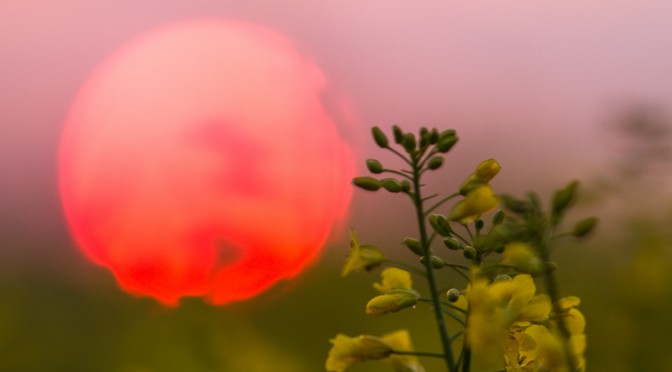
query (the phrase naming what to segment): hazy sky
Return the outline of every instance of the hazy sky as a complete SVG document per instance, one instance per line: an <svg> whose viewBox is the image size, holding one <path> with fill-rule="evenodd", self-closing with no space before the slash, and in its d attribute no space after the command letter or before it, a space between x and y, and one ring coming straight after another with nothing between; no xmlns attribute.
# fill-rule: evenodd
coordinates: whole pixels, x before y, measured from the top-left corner
<svg viewBox="0 0 672 372"><path fill-rule="evenodd" d="M141 33L167 23L193 18L212 17L240 19L265 25L287 35L323 68L334 94L347 97L357 120L340 123L362 160L375 153L366 136L371 125L386 127L396 122L409 128L421 125L457 128L463 140L448 163L461 178L479 161L494 156L504 165L502 180L517 187L534 178L545 178L550 185L599 169L605 157L603 125L624 105L641 102L657 105L669 111L672 106L672 21L672 5L665 0L635 1L618 0L545 2L531 1L296 1L196 1L192 0L112 1L65 0L56 2L29 0L0 2L0 250L21 241L22 247L43 246L45 242L67 242L56 187L56 158L59 136L72 99L90 72L112 52Z"/></svg>

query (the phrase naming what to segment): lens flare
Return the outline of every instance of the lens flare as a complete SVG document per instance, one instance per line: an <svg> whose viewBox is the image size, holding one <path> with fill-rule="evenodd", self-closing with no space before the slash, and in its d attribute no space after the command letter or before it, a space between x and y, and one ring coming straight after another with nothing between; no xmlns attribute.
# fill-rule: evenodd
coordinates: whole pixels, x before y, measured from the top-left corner
<svg viewBox="0 0 672 372"><path fill-rule="evenodd" d="M123 289L137 295L151 296L167 305L176 305L182 296L204 296L217 305L253 297L281 279L293 277L316 258L327 239L334 223L344 216L350 199L349 181L353 173L352 154L322 101L327 83L322 71L310 60L300 55L288 39L268 29L238 21L200 20L170 25L141 36L112 55L90 76L73 103L62 134L59 161L59 183L64 212L75 241L88 259L110 269Z"/></svg>

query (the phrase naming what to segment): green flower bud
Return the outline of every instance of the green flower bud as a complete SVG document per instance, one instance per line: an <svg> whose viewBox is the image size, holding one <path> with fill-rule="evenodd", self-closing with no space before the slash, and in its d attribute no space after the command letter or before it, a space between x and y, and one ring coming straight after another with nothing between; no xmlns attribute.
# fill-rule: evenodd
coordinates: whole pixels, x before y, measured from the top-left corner
<svg viewBox="0 0 672 372"><path fill-rule="evenodd" d="M431 144L435 144L437 143L439 138L439 134L436 128L432 128L430 132L430 142Z"/></svg>
<svg viewBox="0 0 672 372"><path fill-rule="evenodd" d="M530 203L536 210L541 211L542 209L542 204L541 200L539 196L536 192L528 192L527 195Z"/></svg>
<svg viewBox="0 0 672 372"><path fill-rule="evenodd" d="M381 186L381 184L379 180L369 177L357 177L353 179L353 184L356 186L369 191L377 191Z"/></svg>
<svg viewBox="0 0 672 372"><path fill-rule="evenodd" d="M388 146L388 139L386 135L385 135L379 127L373 127L372 130L372 135L377 145L382 148L387 148Z"/></svg>
<svg viewBox="0 0 672 372"><path fill-rule="evenodd" d="M484 220L481 218L480 218L475 221L475 228L478 230L482 230L484 226Z"/></svg>
<svg viewBox="0 0 672 372"><path fill-rule="evenodd" d="M421 257L425 255L424 250L421 244L418 240L411 238L408 237L404 239L403 244L411 250L412 252Z"/></svg>
<svg viewBox="0 0 672 372"><path fill-rule="evenodd" d="M411 188L411 185L409 181L407 180L403 180L401 181L402 185L402 189L401 191L405 193L409 192Z"/></svg>
<svg viewBox="0 0 672 372"><path fill-rule="evenodd" d="M398 144L402 144L404 135L404 133L399 126L395 125L392 126L395 142Z"/></svg>
<svg viewBox="0 0 672 372"><path fill-rule="evenodd" d="M592 232L598 223L598 219L595 217L590 217L577 222L574 226L572 233L573 236L578 237L582 237L587 235Z"/></svg>
<svg viewBox="0 0 672 372"><path fill-rule="evenodd" d="M463 246L457 239L450 237L446 237L443 242L445 246L452 250L458 250L463 248Z"/></svg>
<svg viewBox="0 0 672 372"><path fill-rule="evenodd" d="M566 209L574 202L579 184L578 181L571 182L563 188L557 191L554 195L552 203L552 212L553 216L558 216L554 220L555 224L559 223L560 219L559 217L564 211Z"/></svg>
<svg viewBox="0 0 672 372"><path fill-rule="evenodd" d="M428 257L430 257L430 262L431 266L435 269L440 269L444 267L445 267L446 263L440 258L436 256L432 255ZM426 257L428 256L422 256L420 260L420 261L424 266L426 263Z"/></svg>
<svg viewBox="0 0 672 372"><path fill-rule="evenodd" d="M458 142L459 138L455 136L450 136L446 137L441 137L438 139L436 147L438 151L442 153L446 153L450 151L454 145Z"/></svg>
<svg viewBox="0 0 672 372"><path fill-rule="evenodd" d="M493 249L494 252L500 254L504 252L505 250L505 246L503 245L497 245L499 246L495 246Z"/></svg>
<svg viewBox="0 0 672 372"><path fill-rule="evenodd" d="M461 294L461 293L458 289L454 288L450 288L446 293L449 301L454 303L458 301Z"/></svg>
<svg viewBox="0 0 672 372"><path fill-rule="evenodd" d="M505 212L504 211L500 209L495 212L492 219L492 224L495 226L501 224L504 220L505 216Z"/></svg>
<svg viewBox="0 0 672 372"><path fill-rule="evenodd" d="M501 201L505 208L517 214L525 214L531 210L531 205L526 201L517 199L509 194L504 194L499 195Z"/></svg>
<svg viewBox="0 0 672 372"><path fill-rule="evenodd" d="M403 185L401 181L391 178L385 178L380 181L381 186L390 192L395 193L401 192L403 189Z"/></svg>
<svg viewBox="0 0 672 372"><path fill-rule="evenodd" d="M434 156L429 160L427 165L428 169L433 170L435 170L441 167L445 159L441 156Z"/></svg>
<svg viewBox="0 0 672 372"><path fill-rule="evenodd" d="M430 141L430 135L428 129L425 127L421 127L419 132L420 144L420 148L424 148L429 145Z"/></svg>
<svg viewBox="0 0 672 372"><path fill-rule="evenodd" d="M415 136L411 133L405 133L403 137L403 142L402 144L407 153L412 154L415 150L417 145Z"/></svg>
<svg viewBox="0 0 672 372"><path fill-rule="evenodd" d="M430 224L436 233L440 235L445 237L450 235L452 231L450 224L445 216L437 214L433 214L428 217Z"/></svg>
<svg viewBox="0 0 672 372"><path fill-rule="evenodd" d="M366 165L368 169L371 173L378 174L382 173L383 171L383 167L379 160L373 159L369 159L367 160L366 161Z"/></svg>
<svg viewBox="0 0 672 372"><path fill-rule="evenodd" d="M403 289L393 289L387 292L386 294L375 297L368 302L366 306L366 314L372 316L380 316L396 312L409 307L416 305L420 297L418 293L411 289Z"/></svg>
<svg viewBox="0 0 672 372"><path fill-rule="evenodd" d="M465 246L463 251L464 257L470 260L477 258L478 254L477 250L474 247L470 246Z"/></svg>
<svg viewBox="0 0 672 372"><path fill-rule="evenodd" d="M455 137L456 135L456 131L453 129L449 129L442 131L439 135L439 139L442 139L448 137Z"/></svg>

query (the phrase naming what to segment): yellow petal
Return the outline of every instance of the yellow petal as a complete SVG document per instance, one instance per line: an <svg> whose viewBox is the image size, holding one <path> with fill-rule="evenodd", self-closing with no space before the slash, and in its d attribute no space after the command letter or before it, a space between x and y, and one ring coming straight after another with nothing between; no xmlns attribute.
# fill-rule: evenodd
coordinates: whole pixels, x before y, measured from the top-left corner
<svg viewBox="0 0 672 372"><path fill-rule="evenodd" d="M380 283L374 283L373 285L376 290L383 294L393 289L408 289L412 288L412 282L411 275L408 271L396 268L386 268L381 274L382 279Z"/></svg>

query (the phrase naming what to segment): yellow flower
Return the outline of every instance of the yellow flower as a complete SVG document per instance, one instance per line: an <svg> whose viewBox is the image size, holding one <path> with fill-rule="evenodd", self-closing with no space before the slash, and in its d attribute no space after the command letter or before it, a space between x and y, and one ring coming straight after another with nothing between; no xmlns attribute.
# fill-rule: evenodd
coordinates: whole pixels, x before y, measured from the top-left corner
<svg viewBox="0 0 672 372"><path fill-rule="evenodd" d="M410 355L404 355L392 354L388 357L384 361L392 365L397 372L424 372L424 368L419 362L416 356ZM382 336L383 341L389 345L394 351L414 351L408 331L404 330L400 330Z"/></svg>
<svg viewBox="0 0 672 372"><path fill-rule="evenodd" d="M352 365L356 363L371 360L381 360L392 365L399 372L424 372L424 369L415 356L409 355L399 355L393 354L393 351L413 351L409 333L405 330L401 330L378 337L365 335L355 337L350 337L340 334L330 341L333 345L329 353L326 363L326 367L327 371L340 372Z"/></svg>
<svg viewBox="0 0 672 372"><path fill-rule="evenodd" d="M540 371L563 372L568 370L562 339L557 329L548 321L546 325L540 324L532 324L528 322L515 322L508 330L505 345L505 366L507 371ZM572 354L578 371L585 371L585 359L583 355L586 345L586 339L583 333L585 328L585 317L575 308L580 302L579 298L571 296L560 300L559 304L563 312L562 315L565 320L565 324L571 335L567 346Z"/></svg>
<svg viewBox="0 0 672 372"><path fill-rule="evenodd" d="M530 246L524 243L515 242L507 245L503 254L504 258L501 262L501 264L513 266L516 270L536 276L543 273L544 265L542 261Z"/></svg>
<svg viewBox="0 0 672 372"><path fill-rule="evenodd" d="M481 185L478 187L473 189L467 193L465 198L454 205L447 217L450 221L457 221L462 224L466 224L479 218L480 215L493 209L500 203L497 198L493 193L491 187L487 185Z"/></svg>
<svg viewBox="0 0 672 372"><path fill-rule="evenodd" d="M475 269L472 273L472 285L466 290L469 307L469 316L467 330L467 340L476 348L488 348L501 346L507 329L517 322L542 322L548 319L551 309L550 301L546 295L535 295L536 287L531 276L527 274L520 274L510 280L499 280L491 283Z"/></svg>
<svg viewBox="0 0 672 372"><path fill-rule="evenodd" d="M381 273L382 279L381 283L374 283L373 285L375 289L384 294L390 290L395 289L412 289L412 282L411 275L408 271L396 268L387 268Z"/></svg>
<svg viewBox="0 0 672 372"><path fill-rule="evenodd" d="M376 296L367 303L366 308L366 314L372 316L380 316L396 312L408 307L415 306L420 296L418 293L412 289L407 289L401 288L399 289L393 289L388 291L383 295Z"/></svg>
<svg viewBox="0 0 672 372"><path fill-rule="evenodd" d="M382 359L388 357L393 350L383 339L373 336L363 335L356 337L349 337L339 333L335 338L330 340L333 345L329 353L326 363L326 367L327 371L340 372L355 363L369 360Z"/></svg>
<svg viewBox="0 0 672 372"><path fill-rule="evenodd" d="M354 230L351 230L351 235L350 250L346 260L346 264L343 268L341 275L346 276L353 272L364 270L368 271L375 267L376 267L383 263L384 259L382 252L376 247L367 245L361 246Z"/></svg>
<svg viewBox="0 0 672 372"><path fill-rule="evenodd" d="M480 163L472 174L460 187L459 191L461 195L466 195L473 190L479 187L486 185L498 174L501 169L501 165L494 159L489 159Z"/></svg>

